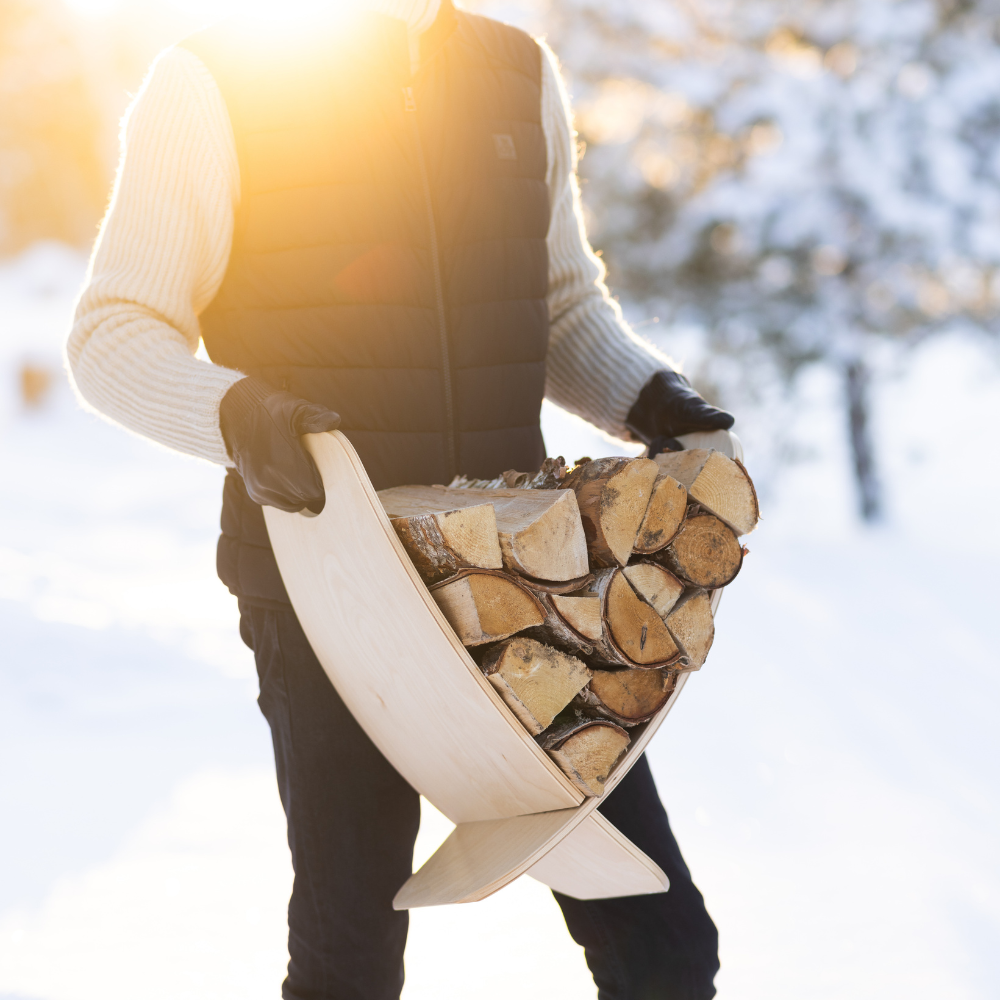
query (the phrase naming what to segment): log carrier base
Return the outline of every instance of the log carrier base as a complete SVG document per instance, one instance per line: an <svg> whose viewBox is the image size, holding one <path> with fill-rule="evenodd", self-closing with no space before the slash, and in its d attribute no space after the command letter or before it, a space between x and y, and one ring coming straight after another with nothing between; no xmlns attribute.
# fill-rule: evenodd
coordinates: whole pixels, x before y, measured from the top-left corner
<svg viewBox="0 0 1000 1000"><path fill-rule="evenodd" d="M347 438L338 432L303 437L324 482L328 501L320 515L304 516L264 507L268 530L282 576L310 644L345 704L385 757L416 790L458 826L440 848L401 888L394 902L397 909L483 899L525 872L576 898L597 898L665 891L668 883L662 871L595 811L601 798L584 796L528 733L463 646L408 557ZM645 749L690 676L682 672L666 705L648 723L629 729L630 744L605 783L606 795ZM386 623L386 608L392 608L393 623Z"/></svg>

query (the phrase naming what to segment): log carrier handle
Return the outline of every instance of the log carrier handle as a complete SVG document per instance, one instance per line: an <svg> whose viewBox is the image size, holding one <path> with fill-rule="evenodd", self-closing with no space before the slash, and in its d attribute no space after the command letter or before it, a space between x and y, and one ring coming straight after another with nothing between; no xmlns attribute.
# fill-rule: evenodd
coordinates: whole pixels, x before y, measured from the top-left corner
<svg viewBox="0 0 1000 1000"><path fill-rule="evenodd" d="M314 518L318 516L320 512L315 512L311 510L307 507L304 508L296 513L306 518ZM332 434L334 431L321 432L324 433L328 433Z"/></svg>

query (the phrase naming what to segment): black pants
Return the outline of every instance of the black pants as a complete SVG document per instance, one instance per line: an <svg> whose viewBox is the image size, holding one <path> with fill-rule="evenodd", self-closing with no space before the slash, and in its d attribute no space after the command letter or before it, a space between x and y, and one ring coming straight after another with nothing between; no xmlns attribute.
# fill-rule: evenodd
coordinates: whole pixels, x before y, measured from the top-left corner
<svg viewBox="0 0 1000 1000"><path fill-rule="evenodd" d="M409 914L392 910L392 898L411 872L412 851L419 824L419 796L375 748L338 697L317 660L293 612L269 610L241 603L241 635L254 651L260 683L259 705L272 730L280 797L286 814L295 881L288 911L290 964L281 995L287 1000L398 1000L403 983L403 957ZM602 1000L707 1000L716 993L712 982L718 967L716 929L682 859L644 757L640 759L600 808L604 816L663 869L671 881L668 893L583 902L555 893L573 939L583 947Z"/></svg>

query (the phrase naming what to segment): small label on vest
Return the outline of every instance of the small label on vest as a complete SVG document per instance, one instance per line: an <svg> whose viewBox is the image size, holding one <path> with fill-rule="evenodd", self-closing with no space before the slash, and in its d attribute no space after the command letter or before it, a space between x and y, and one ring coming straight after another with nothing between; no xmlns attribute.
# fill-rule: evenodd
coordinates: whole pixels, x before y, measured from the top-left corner
<svg viewBox="0 0 1000 1000"><path fill-rule="evenodd" d="M493 136L497 157L502 160L517 160L517 153L513 137L509 134L494 134Z"/></svg>
<svg viewBox="0 0 1000 1000"><path fill-rule="evenodd" d="M403 87L404 105L405 112L415 112L416 108L414 95L412 87Z"/></svg>

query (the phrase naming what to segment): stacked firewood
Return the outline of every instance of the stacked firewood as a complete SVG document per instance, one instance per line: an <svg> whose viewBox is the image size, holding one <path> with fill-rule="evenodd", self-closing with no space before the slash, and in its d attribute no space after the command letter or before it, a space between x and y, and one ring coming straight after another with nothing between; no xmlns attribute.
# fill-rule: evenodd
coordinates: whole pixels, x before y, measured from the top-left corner
<svg viewBox="0 0 1000 1000"><path fill-rule="evenodd" d="M654 459L582 459L570 469L562 458L547 459L538 473L507 472L491 482L458 477L448 486L405 486L378 493L401 542L452 627L513 713L559 766L586 795L602 795L606 779L636 733L668 703L680 673L701 668L715 637L710 595L736 578L746 552L737 538L753 530L759 517L755 488L742 465L716 450L695 449L661 454Z"/></svg>

